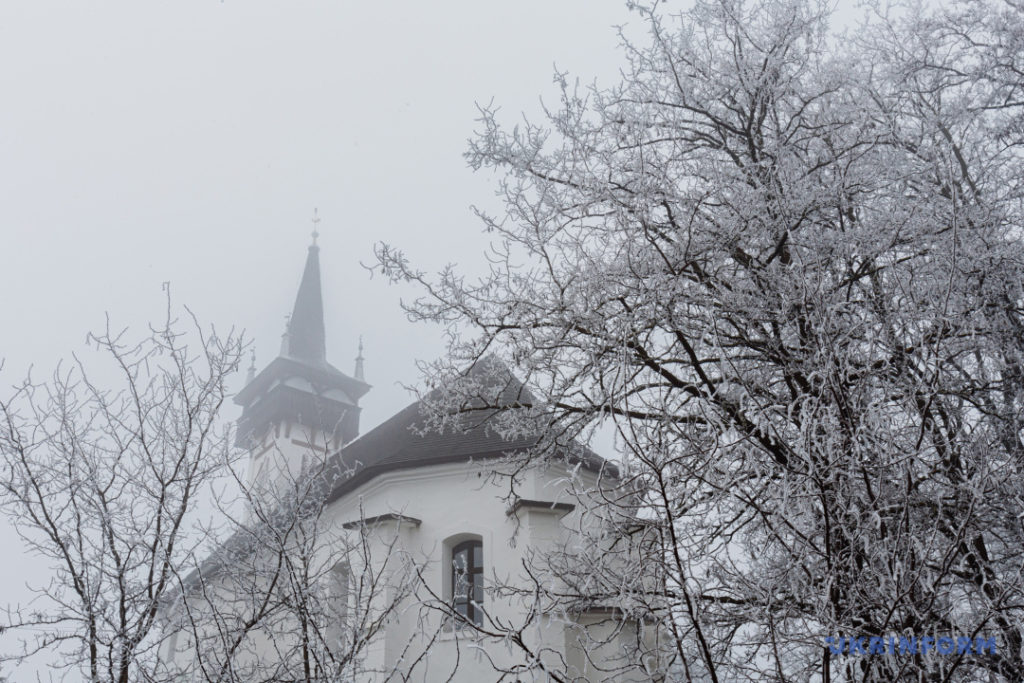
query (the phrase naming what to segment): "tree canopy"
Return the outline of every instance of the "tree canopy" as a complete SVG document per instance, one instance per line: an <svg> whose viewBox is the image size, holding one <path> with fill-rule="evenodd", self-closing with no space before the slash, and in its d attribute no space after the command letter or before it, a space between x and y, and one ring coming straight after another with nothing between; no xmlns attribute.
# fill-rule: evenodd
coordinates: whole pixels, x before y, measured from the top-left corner
<svg viewBox="0 0 1024 683"><path fill-rule="evenodd" d="M621 82L585 87L560 74L561 99L542 119L508 126L495 106L484 106L466 157L473 168L499 170L503 212L479 217L495 239L489 276L469 281L452 267L434 276L420 271L394 246L378 246L379 267L393 279L420 282L425 296L407 306L412 318L449 326L449 355L427 368L431 386L445 385L446 406L480 394L462 370L487 354L498 355L524 380L536 401L500 412L494 427L509 433L544 426L553 437L532 457L545 459L598 424L613 424L622 448L621 496L608 496L593 514L642 520L643 525L606 525L595 549L643 534L642 553L609 563L578 549L577 562L556 562L572 590L549 595L552 604L627 603L660 629L659 644L681 677L694 680L920 680L1023 679L1024 531L1022 412L1024 397L1024 246L1021 242L1024 7L1017 1L977 0L934 9L903 7L870 15L861 26L837 35L824 2L705 0L680 13L658 4L631 3L647 28L646 41L624 40ZM830 657L825 636L996 637L997 655L953 657Z"/></svg>

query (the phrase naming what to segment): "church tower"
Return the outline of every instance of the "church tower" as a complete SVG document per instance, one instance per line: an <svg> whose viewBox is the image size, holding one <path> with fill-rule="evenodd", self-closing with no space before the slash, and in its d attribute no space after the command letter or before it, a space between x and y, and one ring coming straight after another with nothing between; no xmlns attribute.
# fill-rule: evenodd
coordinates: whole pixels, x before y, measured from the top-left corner
<svg viewBox="0 0 1024 683"><path fill-rule="evenodd" d="M354 377L342 372L327 362L325 331L317 235L314 230L312 244L308 249L305 265L292 313L287 323L279 356L257 374L253 367L246 385L234 399L244 409L238 422L236 445L250 450L250 485L275 485L289 477L295 478L317 458L324 458L359 434L359 400L371 387L363 381L361 344Z"/></svg>

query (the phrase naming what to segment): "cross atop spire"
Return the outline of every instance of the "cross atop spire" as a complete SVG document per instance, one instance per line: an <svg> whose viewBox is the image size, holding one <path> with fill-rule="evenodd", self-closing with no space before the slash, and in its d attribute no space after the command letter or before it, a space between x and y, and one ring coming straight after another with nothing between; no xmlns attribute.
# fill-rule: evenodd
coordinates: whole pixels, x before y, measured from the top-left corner
<svg viewBox="0 0 1024 683"><path fill-rule="evenodd" d="M318 216L318 209L314 207L314 212L312 220L313 227L312 236L312 246L315 247L317 246L317 240L319 236L318 227L320 220Z"/></svg>

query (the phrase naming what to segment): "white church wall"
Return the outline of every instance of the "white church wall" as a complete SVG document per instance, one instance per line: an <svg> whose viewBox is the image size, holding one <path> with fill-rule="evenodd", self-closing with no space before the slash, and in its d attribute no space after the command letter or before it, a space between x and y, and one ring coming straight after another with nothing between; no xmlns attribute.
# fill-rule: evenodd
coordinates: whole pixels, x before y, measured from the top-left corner
<svg viewBox="0 0 1024 683"><path fill-rule="evenodd" d="M359 681L397 680L395 672L406 672L418 662L411 680L487 681L496 670L525 662L529 656L521 648L498 639L481 637L467 629L455 630L431 604L451 599L451 548L470 537L482 541L484 589L497 585L529 588L531 583L522 565L556 545L576 542L572 530L592 522L580 517L582 506L570 511L531 506L510 510L507 479L490 476L501 461L485 460L396 470L378 476L333 502L322 515L323 539L344 537L343 546L360 549L345 558L350 582L343 611L372 619L386 615L387 626L361 654ZM606 678L582 656L581 643L589 643L589 656L614 662L631 639L637 636L628 628L612 633L612 620L553 613L531 619L525 616L528 600L500 598L486 590L483 604L488 616L504 624L529 624L522 633L525 646L553 669L560 670L568 663L581 680L631 680ZM527 500L571 504L566 491L568 470L553 466L547 471L529 470L518 483L517 494ZM278 623L272 638L258 631L249 635L243 644L239 664L274 656L288 641L289 624ZM178 639L176 661L187 665L195 657L190 643ZM576 473L577 489L596 486L597 478L590 472ZM213 583L221 600L230 601L231 586ZM558 576L544 575L545 586L557 588ZM200 599L190 603L199 615L202 611ZM279 454L294 457L298 448L284 450ZM337 549L323 547L325 561ZM357 594L355 583L360 581L365 594ZM325 595L337 595L332 588Z"/></svg>
<svg viewBox="0 0 1024 683"><path fill-rule="evenodd" d="M485 585L530 586L522 561L530 554L567 540L568 528L579 524L562 510L521 509L509 515L508 480L489 476L500 461L486 460L481 462L434 465L385 473L342 497L332 505L326 518L337 525L388 515L405 518L372 524L365 530L380 549L399 534L401 551L420 566L424 587L401 608L387 631L385 646L373 648L377 668L384 670L400 658L409 662L430 647L423 680L442 680L454 672L454 681L476 681L494 673L492 661L501 667L525 660L524 652L503 643L477 639L444 624L438 614L422 611L422 602L437 596L450 599L450 550L453 544L468 537L478 537L483 543ZM565 656L564 618L542 618L523 633L528 646L554 665L560 665ZM565 490L566 471L555 466L547 472L527 471L517 487L519 497L550 502L570 502ZM505 623L526 623L523 605L486 594L485 608L489 616ZM584 475L592 486L597 478L588 473Z"/></svg>

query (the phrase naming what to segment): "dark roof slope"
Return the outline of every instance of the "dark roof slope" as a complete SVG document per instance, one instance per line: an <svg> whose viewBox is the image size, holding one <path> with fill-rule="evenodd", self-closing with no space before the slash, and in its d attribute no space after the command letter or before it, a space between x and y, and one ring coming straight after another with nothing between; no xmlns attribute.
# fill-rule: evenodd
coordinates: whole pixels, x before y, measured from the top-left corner
<svg viewBox="0 0 1024 683"><path fill-rule="evenodd" d="M377 476L389 471L424 466L500 457L507 454L524 452L536 446L542 438L538 435L524 436L510 439L503 438L491 425L498 408L486 408L483 403L472 405L452 422L457 425L441 431L426 429L426 410L420 401L408 406L363 436L347 445L334 456L336 479L328 498L330 502ZM525 405L533 402L533 396L503 367L488 358L470 370L471 374L487 374L500 384L495 406ZM577 445L567 457L591 470L617 475L617 468L583 446Z"/></svg>
<svg viewBox="0 0 1024 683"><path fill-rule="evenodd" d="M393 470L503 456L508 453L525 451L535 446L540 439L535 436L506 440L489 427L482 415L462 421L464 428L450 428L443 432L431 431L423 432L425 425L424 409L419 401L401 411L368 433L348 445L335 455L337 465L347 474L339 477L328 499L329 502L380 474Z"/></svg>

